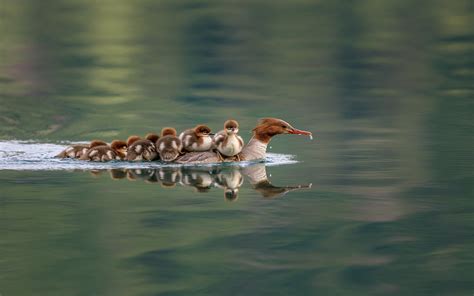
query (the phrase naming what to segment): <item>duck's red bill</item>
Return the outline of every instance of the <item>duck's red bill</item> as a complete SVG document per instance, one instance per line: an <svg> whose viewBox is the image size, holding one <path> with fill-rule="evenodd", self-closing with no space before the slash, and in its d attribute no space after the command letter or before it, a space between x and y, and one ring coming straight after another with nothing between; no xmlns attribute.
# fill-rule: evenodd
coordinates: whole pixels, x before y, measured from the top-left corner
<svg viewBox="0 0 474 296"><path fill-rule="evenodd" d="M312 136L312 133L308 131L300 130L297 129L293 129L288 132L291 134L303 135Z"/></svg>

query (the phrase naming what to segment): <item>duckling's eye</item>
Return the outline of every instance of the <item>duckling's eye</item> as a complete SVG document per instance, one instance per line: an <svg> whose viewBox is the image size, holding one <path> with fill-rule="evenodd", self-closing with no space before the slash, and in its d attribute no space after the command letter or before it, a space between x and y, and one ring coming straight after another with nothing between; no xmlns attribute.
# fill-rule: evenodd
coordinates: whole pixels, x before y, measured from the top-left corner
<svg viewBox="0 0 474 296"><path fill-rule="evenodd" d="M282 125L282 128L285 129L288 127L286 125Z"/></svg>

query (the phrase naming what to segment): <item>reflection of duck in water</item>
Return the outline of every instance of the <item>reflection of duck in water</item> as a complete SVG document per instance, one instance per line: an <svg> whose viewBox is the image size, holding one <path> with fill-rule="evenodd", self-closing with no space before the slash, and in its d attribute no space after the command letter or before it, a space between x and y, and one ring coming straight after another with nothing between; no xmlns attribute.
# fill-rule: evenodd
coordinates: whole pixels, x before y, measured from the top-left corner
<svg viewBox="0 0 474 296"><path fill-rule="evenodd" d="M248 179L253 188L257 191L260 192L263 197L268 198L274 198L283 196L287 194L288 192L303 189L308 189L312 187L312 183L300 185L281 186L283 187L272 185L268 178L266 174L266 168L264 164L258 164L243 168L242 172Z"/></svg>
<svg viewBox="0 0 474 296"><path fill-rule="evenodd" d="M127 179L133 181L140 180L149 181L153 182L153 179L155 174L155 170L153 169L128 169L127 172Z"/></svg>
<svg viewBox="0 0 474 296"><path fill-rule="evenodd" d="M127 169L110 169L109 172L111 179L117 180L126 178L127 176Z"/></svg>
<svg viewBox="0 0 474 296"><path fill-rule="evenodd" d="M181 178L181 173L180 168L174 167L165 167L155 171L155 173L156 177L162 187L167 188L172 188L176 186L176 184L180 182Z"/></svg>
<svg viewBox="0 0 474 296"><path fill-rule="evenodd" d="M267 146L273 136L281 134L288 134L307 135L311 137L311 132L296 129L286 122L280 119L272 118L266 118L261 120L253 130L253 136L238 155L238 159L247 161L265 159ZM208 151L206 152L190 152L176 159L176 163L215 163L221 161L219 157L215 152Z"/></svg>
<svg viewBox="0 0 474 296"><path fill-rule="evenodd" d="M186 186L194 187L198 192L208 192L211 188L215 187L215 183L214 176L213 172L205 168L181 168L181 185Z"/></svg>
<svg viewBox="0 0 474 296"><path fill-rule="evenodd" d="M195 188L197 192L207 192L216 187L224 189L224 195L227 200L234 201L238 199L239 189L243 184L246 178L254 189L260 193L264 198L274 198L282 196L291 191L303 189L311 188L311 184L288 186L273 186L267 177L265 164L259 163L243 168L235 166L231 166L218 168L194 167L163 167L159 169L113 169L109 171L112 179L121 179L126 178L132 181L141 180L151 183L158 183L165 188L173 188L178 184Z"/></svg>
<svg viewBox="0 0 474 296"><path fill-rule="evenodd" d="M238 197L239 187L241 187L243 183L244 179L239 169L232 169L228 170L226 169L217 174L216 180L216 184L220 187L224 189L224 196L226 200L232 201L236 201Z"/></svg>

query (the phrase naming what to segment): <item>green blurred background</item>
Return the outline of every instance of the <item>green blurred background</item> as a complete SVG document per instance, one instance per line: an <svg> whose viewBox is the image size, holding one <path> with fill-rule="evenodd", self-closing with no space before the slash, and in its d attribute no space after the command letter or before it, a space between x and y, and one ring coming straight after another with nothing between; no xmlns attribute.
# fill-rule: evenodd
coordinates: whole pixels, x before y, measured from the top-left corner
<svg viewBox="0 0 474 296"><path fill-rule="evenodd" d="M0 171L0 295L361 295L472 295L474 291L473 115L474 73L474 15L472 1L377 1L129 1L3 0L0 5L0 139L48 142L124 138L133 133L142 134L170 125L180 130L204 122L217 131L230 116L240 122L242 135L246 141L258 118L270 116L283 118L298 128L314 131L316 141L284 135L272 141L272 152L296 154L299 164L266 168L274 183L284 185L313 182L313 189L290 192L283 198L265 199L246 182L235 203L225 202L220 188L201 194L180 186L166 189L139 181L112 180L105 174L93 178L89 172Z"/></svg>

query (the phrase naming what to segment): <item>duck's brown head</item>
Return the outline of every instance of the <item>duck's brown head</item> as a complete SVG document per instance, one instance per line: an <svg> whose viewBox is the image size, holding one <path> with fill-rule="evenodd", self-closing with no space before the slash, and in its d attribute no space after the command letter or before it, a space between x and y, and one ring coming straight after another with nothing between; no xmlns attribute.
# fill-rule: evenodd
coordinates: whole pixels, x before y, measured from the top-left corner
<svg viewBox="0 0 474 296"><path fill-rule="evenodd" d="M227 120L224 124L224 129L228 135L232 133L237 134L239 130L239 125L237 121L235 120Z"/></svg>
<svg viewBox="0 0 474 296"><path fill-rule="evenodd" d="M288 123L280 119L274 118L265 118L260 120L257 126L253 129L254 135L257 139L265 143L270 142L271 138L276 135L281 134L292 134L312 136L312 132L297 129L293 127Z"/></svg>
<svg viewBox="0 0 474 296"><path fill-rule="evenodd" d="M211 130L208 126L204 125L197 125L194 129L195 134L199 137L209 136L211 134Z"/></svg>
<svg viewBox="0 0 474 296"><path fill-rule="evenodd" d="M133 136L129 136L126 143L128 147L129 146L130 146L135 142L141 139L140 137L136 135L131 135Z"/></svg>
<svg viewBox="0 0 474 296"><path fill-rule="evenodd" d="M168 136L176 136L177 134L176 129L175 129L171 127L166 127L162 129L161 133L161 137Z"/></svg>
<svg viewBox="0 0 474 296"><path fill-rule="evenodd" d="M107 143L101 140L94 140L89 144L89 148L93 148L94 147L107 145Z"/></svg>
<svg viewBox="0 0 474 296"><path fill-rule="evenodd" d="M111 144L111 149L118 153L122 158L126 156L127 152L127 144L125 141L117 140L113 140Z"/></svg>
<svg viewBox="0 0 474 296"><path fill-rule="evenodd" d="M156 141L160 138L158 137L160 136L155 133L149 133L146 135L146 139L154 143L156 143Z"/></svg>

